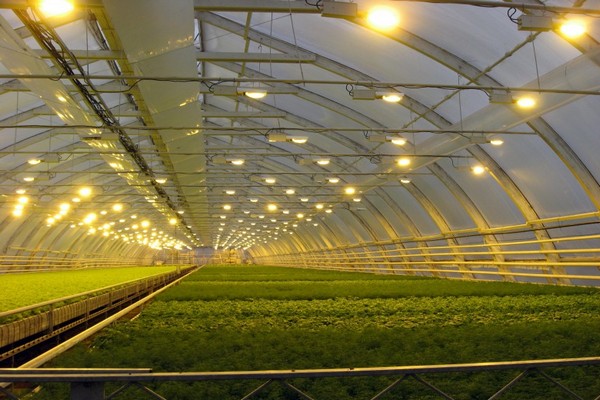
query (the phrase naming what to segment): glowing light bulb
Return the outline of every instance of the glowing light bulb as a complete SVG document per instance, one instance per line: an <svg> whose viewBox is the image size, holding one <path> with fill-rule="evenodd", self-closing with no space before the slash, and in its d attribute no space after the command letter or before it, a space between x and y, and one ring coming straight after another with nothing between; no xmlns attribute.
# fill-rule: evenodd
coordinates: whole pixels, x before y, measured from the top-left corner
<svg viewBox="0 0 600 400"><path fill-rule="evenodd" d="M141 226L142 228L146 228L150 226L150 222L147 220L145 220L141 222Z"/></svg>
<svg viewBox="0 0 600 400"><path fill-rule="evenodd" d="M94 213L90 213L84 218L83 222L88 225L95 221L97 219L97 215Z"/></svg>
<svg viewBox="0 0 600 400"><path fill-rule="evenodd" d="M401 101L403 97L404 96L399 93L388 93L390 94L385 94L381 97L385 102L392 103L397 103Z"/></svg>
<svg viewBox="0 0 600 400"><path fill-rule="evenodd" d="M224 192L228 195L233 195L237 192L234 190L227 190Z"/></svg>
<svg viewBox="0 0 600 400"><path fill-rule="evenodd" d="M223 209L226 210L231 210L232 208L232 206L228 204L224 205L223 204Z"/></svg>
<svg viewBox="0 0 600 400"><path fill-rule="evenodd" d="M253 90L248 90L244 92L244 95L250 98L255 99L261 99L267 96L267 92L266 90L258 89L251 89Z"/></svg>
<svg viewBox="0 0 600 400"><path fill-rule="evenodd" d="M408 140L402 137L398 136L399 137L392 137L390 140L391 143L395 145L402 146L406 144Z"/></svg>
<svg viewBox="0 0 600 400"><path fill-rule="evenodd" d="M23 204L27 204L29 202L29 198L26 196L20 196L18 199L18 203Z"/></svg>
<svg viewBox="0 0 600 400"><path fill-rule="evenodd" d="M15 217L21 217L23 214L23 209L16 209L16 208L12 211L12 215Z"/></svg>
<svg viewBox="0 0 600 400"><path fill-rule="evenodd" d="M278 208L276 204L268 204L267 207L268 210L271 211L276 211Z"/></svg>
<svg viewBox="0 0 600 400"><path fill-rule="evenodd" d="M586 32L586 28L585 24L581 21L577 20L571 20L561 24L559 29L562 35L568 38L576 38L581 36Z"/></svg>
<svg viewBox="0 0 600 400"><path fill-rule="evenodd" d="M320 204L316 204L315 207L318 209L323 209L324 207L324 205L319 203Z"/></svg>
<svg viewBox="0 0 600 400"><path fill-rule="evenodd" d="M273 184L276 183L276 179L274 178L265 178L265 183L269 184Z"/></svg>
<svg viewBox="0 0 600 400"><path fill-rule="evenodd" d="M78 192L79 196L84 197L84 198L87 197L91 196L92 192L92 189L88 187L81 187Z"/></svg>
<svg viewBox="0 0 600 400"><path fill-rule="evenodd" d="M303 144L307 143L308 139L307 137L292 137L291 140L293 143L298 144Z"/></svg>
<svg viewBox="0 0 600 400"><path fill-rule="evenodd" d="M522 97L518 99L517 98L516 104L521 108L526 109L533 108L536 104L536 102L534 98L530 97Z"/></svg>
<svg viewBox="0 0 600 400"><path fill-rule="evenodd" d="M322 165L322 166L330 164L330 160L325 158L320 159L316 160L316 162L318 165Z"/></svg>
<svg viewBox="0 0 600 400"><path fill-rule="evenodd" d="M504 142L504 141L501 137L495 136L493 137L491 137L489 143L495 146L499 146L503 144Z"/></svg>
<svg viewBox="0 0 600 400"><path fill-rule="evenodd" d="M356 193L356 189L353 187L348 187L344 189L345 194L351 195Z"/></svg>
<svg viewBox="0 0 600 400"><path fill-rule="evenodd" d="M340 178L334 177L329 177L331 178L327 178L328 182L334 184L338 183L340 180Z"/></svg>
<svg viewBox="0 0 600 400"><path fill-rule="evenodd" d="M238 166L243 165L245 162L245 160L241 159L234 159L229 162L232 164Z"/></svg>
<svg viewBox="0 0 600 400"><path fill-rule="evenodd" d="M284 192L288 195L292 195L295 194L295 190L293 189L288 189Z"/></svg>
<svg viewBox="0 0 600 400"><path fill-rule="evenodd" d="M484 173L485 172L485 168L484 167L480 165L475 165L477 166L472 167L472 172L476 175L480 175Z"/></svg>
<svg viewBox="0 0 600 400"><path fill-rule="evenodd" d="M69 211L70 207L71 207L69 203L61 203L59 206L60 211L61 213L65 213Z"/></svg>
<svg viewBox="0 0 600 400"><path fill-rule="evenodd" d="M50 17L62 15L70 12L74 10L74 6L72 2L67 0L43 0L38 3L38 8L46 17Z"/></svg>
<svg viewBox="0 0 600 400"><path fill-rule="evenodd" d="M383 31L387 31L393 29L398 25L400 21L399 17L397 13L393 8L382 6L373 7L368 13L367 22L372 28Z"/></svg>
<svg viewBox="0 0 600 400"><path fill-rule="evenodd" d="M113 211L117 212L121 212L123 209L123 205L120 203L115 203L117 204L113 204L112 209Z"/></svg>
<svg viewBox="0 0 600 400"><path fill-rule="evenodd" d="M400 182L404 184L406 184L411 183L411 179L406 177L404 177L400 179Z"/></svg>
<svg viewBox="0 0 600 400"><path fill-rule="evenodd" d="M407 157L403 157L397 160L397 164L400 166L407 166L411 164L411 159Z"/></svg>
<svg viewBox="0 0 600 400"><path fill-rule="evenodd" d="M28 177L24 177L23 180L23 181L28 182L33 182L35 179L35 177L31 176L26 176Z"/></svg>
<svg viewBox="0 0 600 400"><path fill-rule="evenodd" d="M34 159L30 159L26 162L28 162L28 164L33 165L37 165L41 163L42 161L41 159L33 158Z"/></svg>
<svg viewBox="0 0 600 400"><path fill-rule="evenodd" d="M26 190L24 189L18 189L17 188L16 193L22 195L26 193Z"/></svg>
<svg viewBox="0 0 600 400"><path fill-rule="evenodd" d="M177 218L171 218L170 220L169 218L169 223L170 225L174 225L177 224Z"/></svg>

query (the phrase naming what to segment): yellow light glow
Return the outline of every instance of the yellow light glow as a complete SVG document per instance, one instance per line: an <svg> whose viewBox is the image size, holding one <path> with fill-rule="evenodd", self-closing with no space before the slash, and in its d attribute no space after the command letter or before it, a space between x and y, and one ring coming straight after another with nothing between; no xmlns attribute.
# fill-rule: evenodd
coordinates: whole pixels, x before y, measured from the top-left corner
<svg viewBox="0 0 600 400"><path fill-rule="evenodd" d="M115 203L117 204L113 204L112 209L113 211L117 212L121 212L123 209L123 205L120 203Z"/></svg>
<svg viewBox="0 0 600 400"><path fill-rule="evenodd" d="M170 220L169 218L169 223L170 225L174 225L177 224L177 219L175 218L171 218Z"/></svg>
<svg viewBox="0 0 600 400"><path fill-rule="evenodd" d="M532 108L536 105L536 101L534 98L525 96L518 99L517 99L516 103L520 108L527 109Z"/></svg>
<svg viewBox="0 0 600 400"><path fill-rule="evenodd" d="M503 144L504 142L504 141L501 137L495 136L491 138L490 139L489 143L495 146L499 146Z"/></svg>
<svg viewBox="0 0 600 400"><path fill-rule="evenodd" d="M292 137L291 140L293 143L298 144L303 144L307 143L308 139L307 137Z"/></svg>
<svg viewBox="0 0 600 400"><path fill-rule="evenodd" d="M333 212L333 210L331 209L326 209L325 212L328 213L328 214Z"/></svg>
<svg viewBox="0 0 600 400"><path fill-rule="evenodd" d="M259 202L258 201L258 199L256 198L250 198L249 201L253 203Z"/></svg>
<svg viewBox="0 0 600 400"><path fill-rule="evenodd" d="M324 207L324 205L319 203L320 204L316 204L315 207L318 209L323 209Z"/></svg>
<svg viewBox="0 0 600 400"><path fill-rule="evenodd" d="M273 184L276 183L276 179L274 178L265 178L265 183L269 184Z"/></svg>
<svg viewBox="0 0 600 400"><path fill-rule="evenodd" d="M22 195L26 193L26 190L24 189L18 189L17 188L16 193Z"/></svg>
<svg viewBox="0 0 600 400"><path fill-rule="evenodd" d="M268 210L271 211L276 211L278 208L276 204L268 204L267 207Z"/></svg>
<svg viewBox="0 0 600 400"><path fill-rule="evenodd" d="M28 164L33 165L37 165L41 163L42 161L43 160L36 158L32 158L34 159L30 159L26 162L28 162Z"/></svg>
<svg viewBox="0 0 600 400"><path fill-rule="evenodd" d="M411 179L406 177L404 177L400 179L400 182L404 184L406 184L411 183Z"/></svg>
<svg viewBox="0 0 600 400"><path fill-rule="evenodd" d="M484 167L480 165L475 165L477 166L472 167L472 172L476 175L480 175L484 173L485 172L485 168Z"/></svg>
<svg viewBox="0 0 600 400"><path fill-rule="evenodd" d="M308 202L309 200L309 198L303 197L299 199L301 200L299 201L304 202Z"/></svg>
<svg viewBox="0 0 600 400"><path fill-rule="evenodd" d="M265 90L257 89L253 89L251 90L245 91L244 94L246 96L253 99L261 99L267 96L267 91Z"/></svg>
<svg viewBox="0 0 600 400"><path fill-rule="evenodd" d="M159 184L163 184L167 182L167 178L156 178L155 181Z"/></svg>
<svg viewBox="0 0 600 400"><path fill-rule="evenodd" d="M407 166L411 164L411 159L407 157L403 157L399 159L398 158L397 163L398 165L403 167Z"/></svg>
<svg viewBox="0 0 600 400"><path fill-rule="evenodd" d="M84 218L83 222L88 225L95 221L97 219L97 215L94 213L90 213Z"/></svg>
<svg viewBox="0 0 600 400"><path fill-rule="evenodd" d="M24 209L24 205L22 204L15 204L14 208L19 210L23 210Z"/></svg>
<svg viewBox="0 0 600 400"><path fill-rule="evenodd" d="M234 160L230 160L230 163L234 165L239 166L243 165L245 162L245 160L241 159L232 159Z"/></svg>
<svg viewBox="0 0 600 400"><path fill-rule="evenodd" d="M60 212L67 212L70 208L71 207L69 203L62 203L59 205L59 209L62 211Z"/></svg>
<svg viewBox="0 0 600 400"><path fill-rule="evenodd" d="M358 197L357 198L353 198L353 201L356 202L361 202L362 199Z"/></svg>
<svg viewBox="0 0 600 400"><path fill-rule="evenodd" d="M298 216L296 217L300 219L304 218L304 214L303 213L299 213L295 216Z"/></svg>
<svg viewBox="0 0 600 400"><path fill-rule="evenodd" d="M382 100L384 100L386 102L393 103L397 103L401 101L403 97L404 96L398 93L388 93L390 94L386 94L382 95Z"/></svg>
<svg viewBox="0 0 600 400"><path fill-rule="evenodd" d="M321 159L316 160L316 163L319 165L326 165L330 164L330 160L325 158Z"/></svg>
<svg viewBox="0 0 600 400"><path fill-rule="evenodd" d="M334 184L339 183L340 179L336 177L331 177L327 179L329 183L330 183Z"/></svg>
<svg viewBox="0 0 600 400"><path fill-rule="evenodd" d="M376 6L369 10L368 14L367 19L368 24L373 28L378 30L385 31L391 30L399 24L400 20L398 14L395 9L389 7L383 6Z"/></svg>
<svg viewBox="0 0 600 400"><path fill-rule="evenodd" d="M224 192L228 195L233 195L237 192L234 190L227 190Z"/></svg>
<svg viewBox="0 0 600 400"><path fill-rule="evenodd" d="M295 190L293 189L288 189L284 192L288 195L292 195L295 194Z"/></svg>
<svg viewBox="0 0 600 400"><path fill-rule="evenodd" d="M354 194L356 193L356 189L353 187L347 187L344 189L344 193L350 195Z"/></svg>
<svg viewBox="0 0 600 400"><path fill-rule="evenodd" d="M232 206L228 204L224 205L223 204L223 209L226 210L231 210L232 208Z"/></svg>
<svg viewBox="0 0 600 400"><path fill-rule="evenodd" d="M26 196L20 196L18 199L18 203L23 204L27 204L29 202L29 198Z"/></svg>
<svg viewBox="0 0 600 400"><path fill-rule="evenodd" d="M78 192L79 196L84 197L84 198L87 197L91 196L92 192L92 189L89 187L81 187Z"/></svg>
<svg viewBox="0 0 600 400"><path fill-rule="evenodd" d="M75 203L79 203L81 201L78 197L74 197L73 199L72 197L72 202Z"/></svg>
<svg viewBox="0 0 600 400"><path fill-rule="evenodd" d="M55 223L56 222L54 218L52 217L50 217L46 219L46 223L49 225L51 225Z"/></svg>
<svg viewBox="0 0 600 400"><path fill-rule="evenodd" d="M23 180L23 181L28 182L33 182L35 179L35 177L31 176L26 176L28 177L24 177Z"/></svg>
<svg viewBox="0 0 600 400"><path fill-rule="evenodd" d="M576 38L582 36L586 31L586 26L583 21L577 20L569 20L560 25L559 29L561 34L568 38Z"/></svg>
<svg viewBox="0 0 600 400"><path fill-rule="evenodd" d="M399 137L392 137L390 140L391 143L395 145L402 146L406 144L408 140L402 137L398 136Z"/></svg>
<svg viewBox="0 0 600 400"><path fill-rule="evenodd" d="M62 15L70 12L74 10L74 6L72 2L67 0L41 0L38 4L38 8L46 17L50 17Z"/></svg>
<svg viewBox="0 0 600 400"><path fill-rule="evenodd" d="M147 220L145 220L141 222L141 227L144 228L148 228L150 226L150 222Z"/></svg>

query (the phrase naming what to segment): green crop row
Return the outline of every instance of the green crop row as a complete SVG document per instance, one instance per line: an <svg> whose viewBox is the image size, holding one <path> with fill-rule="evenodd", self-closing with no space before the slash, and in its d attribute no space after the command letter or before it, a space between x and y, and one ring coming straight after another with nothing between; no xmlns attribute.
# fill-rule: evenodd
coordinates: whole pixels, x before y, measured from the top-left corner
<svg viewBox="0 0 600 400"><path fill-rule="evenodd" d="M136 267L92 269L65 271L7 274L3 274L0 279L0 311L6 311L51 300L60 298L129 281L166 273L174 270L173 266L154 266L152 267Z"/></svg>
<svg viewBox="0 0 600 400"><path fill-rule="evenodd" d="M206 267L157 299L135 320L114 325L100 333L91 343L78 346L54 362L52 366L73 367L149 367L157 371L206 371L329 368L435 364L596 356L600 354L600 293L593 289L514 284L418 279L295 269L256 267ZM517 370L497 373L459 374L434 374L425 378L459 400L486 399L517 375ZM369 399L397 378L295 379L296 385L316 399ZM187 384L167 383L151 386L167 399L240 399L262 382L204 382ZM599 367L550 369L552 376L587 399L600 395ZM563 399L565 394L534 373L501 399ZM412 379L408 379L382 399L429 399L440 398ZM275 384L261 399L300 399L297 395ZM35 400L68 397L63 388L50 386L37 395ZM123 400L140 398L140 393L132 391L117 398ZM222 273L227 275L222 281L217 280Z"/></svg>

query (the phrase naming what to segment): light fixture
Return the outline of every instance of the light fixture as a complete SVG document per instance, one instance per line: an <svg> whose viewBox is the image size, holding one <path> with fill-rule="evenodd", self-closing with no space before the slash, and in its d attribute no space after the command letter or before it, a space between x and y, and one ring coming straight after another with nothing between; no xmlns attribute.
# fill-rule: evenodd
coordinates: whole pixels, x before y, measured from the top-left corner
<svg viewBox="0 0 600 400"><path fill-rule="evenodd" d="M354 200L352 201L357 202L361 202L362 199L359 197L357 197L352 199Z"/></svg>
<svg viewBox="0 0 600 400"><path fill-rule="evenodd" d="M74 6L72 2L67 0L41 0L38 4L38 8L46 17L50 17L62 15L70 12L74 10Z"/></svg>
<svg viewBox="0 0 600 400"><path fill-rule="evenodd" d="M298 219L300 219L304 218L304 214L303 213L299 213L296 215Z"/></svg>
<svg viewBox="0 0 600 400"><path fill-rule="evenodd" d="M356 193L356 189L353 187L347 187L344 189L344 193L348 195L352 195Z"/></svg>
<svg viewBox="0 0 600 400"><path fill-rule="evenodd" d="M123 205L120 203L116 203L112 205L112 210L116 212L121 212L123 209Z"/></svg>
<svg viewBox="0 0 600 400"><path fill-rule="evenodd" d="M370 88L364 89L354 89L350 92L352 96L353 100L370 100L381 99L387 102L394 103L398 103L403 99L404 95L403 93L395 91L379 92L374 89Z"/></svg>
<svg viewBox="0 0 600 400"><path fill-rule="evenodd" d="M22 195L26 193L26 189L25 189L19 188L21 189L17 189L16 192L18 194Z"/></svg>
<svg viewBox="0 0 600 400"><path fill-rule="evenodd" d="M268 210L271 211L276 211L278 208L276 204L268 204L267 207Z"/></svg>
<svg viewBox="0 0 600 400"><path fill-rule="evenodd" d="M501 146L504 142L504 140L499 136L493 136L489 137L489 143L495 146Z"/></svg>
<svg viewBox="0 0 600 400"><path fill-rule="evenodd" d="M212 163L216 165L221 165L230 164L238 166L245 164L245 160L237 158L227 158L223 156L215 156L211 158Z"/></svg>
<svg viewBox="0 0 600 400"><path fill-rule="evenodd" d="M89 187L83 187L79 189L78 193L80 197L87 197L91 196L92 192L92 189Z"/></svg>
<svg viewBox="0 0 600 400"><path fill-rule="evenodd" d="M27 160L28 164L33 165L37 165L41 163L43 161L40 159L36 158L32 158L32 159Z"/></svg>
<svg viewBox="0 0 600 400"><path fill-rule="evenodd" d="M533 108L536 104L536 100L532 97L528 96L519 97L516 101L517 106L524 109L528 109Z"/></svg>
<svg viewBox="0 0 600 400"><path fill-rule="evenodd" d="M293 189L288 189L284 192L286 193L284 194L291 195L295 194L295 190Z"/></svg>
<svg viewBox="0 0 600 400"><path fill-rule="evenodd" d="M150 222L147 220L145 220L140 223L142 228L148 228L150 226Z"/></svg>
<svg viewBox="0 0 600 400"><path fill-rule="evenodd" d="M90 213L86 215L86 216L83 220L84 223L89 225L97 219L97 215L94 213Z"/></svg>
<svg viewBox="0 0 600 400"><path fill-rule="evenodd" d="M324 207L324 205L320 203L318 204L316 204L315 207L320 210L321 209L325 208Z"/></svg>
<svg viewBox="0 0 600 400"><path fill-rule="evenodd" d="M234 190L225 190L225 193L228 195L235 195L236 191Z"/></svg>
<svg viewBox="0 0 600 400"><path fill-rule="evenodd" d="M33 182L35 179L35 177L31 176L27 176L23 178L23 181L28 182Z"/></svg>
<svg viewBox="0 0 600 400"><path fill-rule="evenodd" d="M228 204L224 204L226 205L223 205L223 209L226 210L231 210L232 208L232 206Z"/></svg>
<svg viewBox="0 0 600 400"><path fill-rule="evenodd" d="M261 99L267 96L267 91L263 89L260 89L248 88L246 89L242 89L245 96L254 99Z"/></svg>
<svg viewBox="0 0 600 400"><path fill-rule="evenodd" d="M303 197L301 197L300 200L302 202L308 202L309 200L309 198Z"/></svg>
<svg viewBox="0 0 600 400"><path fill-rule="evenodd" d="M167 178L161 177L162 178L157 178L155 179L156 183L161 184L163 184L167 182Z"/></svg>
<svg viewBox="0 0 600 400"><path fill-rule="evenodd" d="M169 220L169 224L172 225L178 224L177 223L177 218L170 218Z"/></svg>
<svg viewBox="0 0 600 400"><path fill-rule="evenodd" d="M394 8L383 6L375 6L368 11L367 19L367 23L374 29L383 31L387 31L391 30L396 27L399 23L399 18L398 14Z"/></svg>
<svg viewBox="0 0 600 400"><path fill-rule="evenodd" d="M357 16L358 12L358 4L350 2L346 2L330 0L326 0L321 3L321 14L323 17L342 18L353 18Z"/></svg>
<svg viewBox="0 0 600 400"><path fill-rule="evenodd" d="M411 163L411 159L408 157L402 157L398 159L397 162L398 165L404 167L409 166Z"/></svg>
<svg viewBox="0 0 600 400"><path fill-rule="evenodd" d="M328 178L327 179L328 183L330 183L334 184L339 183L340 179L341 178L335 177L330 177Z"/></svg>
<svg viewBox="0 0 600 400"><path fill-rule="evenodd" d="M411 183L411 179L407 177L401 177L400 180L401 183L406 184L407 184Z"/></svg>
<svg viewBox="0 0 600 400"><path fill-rule="evenodd" d="M258 199L256 198L249 198L249 201L253 203L259 202L258 201Z"/></svg>
<svg viewBox="0 0 600 400"><path fill-rule="evenodd" d="M270 184L274 184L276 183L276 179L271 177L268 177L264 179L265 183Z"/></svg>
<svg viewBox="0 0 600 400"><path fill-rule="evenodd" d="M181 215L184 214L185 211L183 210L178 210L177 213Z"/></svg>
<svg viewBox="0 0 600 400"><path fill-rule="evenodd" d="M23 214L23 209L16 209L16 208L12 211L12 215L15 217L21 217Z"/></svg>
<svg viewBox="0 0 600 400"><path fill-rule="evenodd" d="M59 206L61 213L65 213L69 211L70 207L71 207L69 203L61 203Z"/></svg>
<svg viewBox="0 0 600 400"><path fill-rule="evenodd" d="M474 175L480 175L484 173L485 172L485 168L483 166L479 165L476 165L471 168L471 169Z"/></svg>
<svg viewBox="0 0 600 400"><path fill-rule="evenodd" d="M330 159L324 158L319 158L321 159L316 159L315 161L317 164L322 166L330 164Z"/></svg>
<svg viewBox="0 0 600 400"><path fill-rule="evenodd" d="M406 144L407 143L407 139L399 135L388 135L382 134L384 135L372 135L368 136L368 140L372 142L378 142L382 143L385 142L389 142L395 145L402 146Z"/></svg>
<svg viewBox="0 0 600 400"><path fill-rule="evenodd" d="M303 144L307 143L308 139L308 137L302 136L288 136L288 140L296 144Z"/></svg>
<svg viewBox="0 0 600 400"><path fill-rule="evenodd" d="M26 196L20 196L18 199L18 203L23 204L27 204L29 202L29 198Z"/></svg>
<svg viewBox="0 0 600 400"><path fill-rule="evenodd" d="M383 94L381 95L381 99L389 103L397 103L401 101L403 97L403 94L399 93L391 92L393 93L389 93Z"/></svg>
<svg viewBox="0 0 600 400"><path fill-rule="evenodd" d="M329 214L333 212L333 210L329 208L324 211Z"/></svg>
<svg viewBox="0 0 600 400"><path fill-rule="evenodd" d="M292 136L281 133L271 133L266 136L268 137L267 138L268 142L272 143L279 142L291 142L297 144L303 144L307 142L308 141L308 137L302 136Z"/></svg>
<svg viewBox="0 0 600 400"><path fill-rule="evenodd" d="M582 36L586 31L586 27L583 21L577 20L568 20L561 24L560 25L559 30L561 34L568 38L576 38Z"/></svg>

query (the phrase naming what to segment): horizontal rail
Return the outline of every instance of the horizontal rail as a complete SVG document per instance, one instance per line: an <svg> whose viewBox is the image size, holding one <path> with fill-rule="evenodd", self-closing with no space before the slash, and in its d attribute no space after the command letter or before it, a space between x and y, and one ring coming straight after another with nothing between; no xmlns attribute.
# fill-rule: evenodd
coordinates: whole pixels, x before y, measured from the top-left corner
<svg viewBox="0 0 600 400"><path fill-rule="evenodd" d="M174 381L199 381L222 380L317 378L336 377L389 376L407 374L441 373L456 372L476 372L498 370L508 370L538 368L600 365L600 357L585 357L581 358L553 359L452 364L403 366L356 368L314 369L298 370L229 371L215 372L124 372L105 373L85 371L80 374L63 372L59 369L53 374L47 369L42 373L37 373L33 370L29 370L16 374L12 371L5 372L4 368L0 370L0 381L37 383L50 382L109 382L124 381L147 382Z"/></svg>

